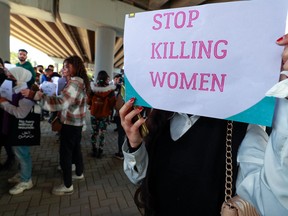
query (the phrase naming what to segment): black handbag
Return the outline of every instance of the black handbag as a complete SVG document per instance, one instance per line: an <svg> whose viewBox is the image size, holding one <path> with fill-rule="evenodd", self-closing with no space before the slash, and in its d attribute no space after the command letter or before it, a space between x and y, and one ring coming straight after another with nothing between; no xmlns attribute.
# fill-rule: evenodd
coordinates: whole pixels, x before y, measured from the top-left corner
<svg viewBox="0 0 288 216"><path fill-rule="evenodd" d="M33 106L33 107L29 113L25 118L21 119L19 119L15 117L11 118L10 127L9 132L10 130L10 134L8 140L8 144L12 146L29 146L40 145L41 132L40 125L40 113L36 113L35 110L35 106Z"/></svg>

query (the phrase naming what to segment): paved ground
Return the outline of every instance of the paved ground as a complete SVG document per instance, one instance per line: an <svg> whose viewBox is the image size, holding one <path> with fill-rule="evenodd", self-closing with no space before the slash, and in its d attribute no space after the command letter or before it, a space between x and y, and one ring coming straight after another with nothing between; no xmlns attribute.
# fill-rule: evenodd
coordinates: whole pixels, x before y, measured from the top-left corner
<svg viewBox="0 0 288 216"><path fill-rule="evenodd" d="M85 181L74 182L74 194L67 196L58 196L50 194L52 187L61 183L61 172L57 170L58 162L58 147L57 136L51 131L50 126L45 120L41 124L42 138L40 146L31 147L33 166L32 176L34 187L30 190L18 195L9 195L8 190L12 187L6 180L17 172L17 165L14 165L10 171L1 171L0 180L0 216L14 215L45 216L67 215L76 216L78 215L87 216L91 215L140 216L133 200L133 195L136 188L128 179L123 171L123 161L113 158L113 154L117 151L117 132L114 132L115 124L109 125L107 134L106 145L104 149L104 156L100 159L96 159L89 156L91 148L89 141L89 136L90 132L89 121L87 121L87 130L83 133L82 146L85 168ZM6 157L4 148L1 154L2 163Z"/></svg>

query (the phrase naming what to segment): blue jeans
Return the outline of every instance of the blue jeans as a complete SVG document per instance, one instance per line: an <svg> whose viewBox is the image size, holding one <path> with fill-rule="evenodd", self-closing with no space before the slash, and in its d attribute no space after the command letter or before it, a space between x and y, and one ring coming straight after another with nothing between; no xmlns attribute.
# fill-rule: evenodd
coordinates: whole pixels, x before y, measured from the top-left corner
<svg viewBox="0 0 288 216"><path fill-rule="evenodd" d="M27 182L31 179L32 171L32 159L30 153L30 146L15 146L14 149L15 154L20 164L20 173L21 181L23 182Z"/></svg>

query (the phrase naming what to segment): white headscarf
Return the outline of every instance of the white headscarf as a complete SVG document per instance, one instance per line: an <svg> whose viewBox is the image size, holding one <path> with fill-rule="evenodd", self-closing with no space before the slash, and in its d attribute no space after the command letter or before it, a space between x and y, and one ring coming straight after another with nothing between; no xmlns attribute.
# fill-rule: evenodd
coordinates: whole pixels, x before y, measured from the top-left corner
<svg viewBox="0 0 288 216"><path fill-rule="evenodd" d="M15 78L17 81L16 86L21 86L25 83L26 83L31 80L32 76L31 72L28 70L24 68L20 67L13 67L15 68L10 68L9 71Z"/></svg>

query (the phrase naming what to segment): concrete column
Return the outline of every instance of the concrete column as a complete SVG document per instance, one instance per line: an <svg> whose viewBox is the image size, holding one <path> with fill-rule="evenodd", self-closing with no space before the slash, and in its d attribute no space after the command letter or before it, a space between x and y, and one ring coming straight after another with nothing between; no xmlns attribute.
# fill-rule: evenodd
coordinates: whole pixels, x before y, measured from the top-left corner
<svg viewBox="0 0 288 216"><path fill-rule="evenodd" d="M116 34L116 32L112 29L105 27L100 27L96 29L95 40L95 62L94 73L95 81L99 71L104 70L107 72L111 79L113 78L114 58L114 49Z"/></svg>
<svg viewBox="0 0 288 216"><path fill-rule="evenodd" d="M54 71L59 72L57 73L61 72L59 70L59 65L60 64L56 63L54 65Z"/></svg>
<svg viewBox="0 0 288 216"><path fill-rule="evenodd" d="M10 8L8 0L0 0L0 21L1 25L0 42L0 56L3 60L3 61L7 60L10 61Z"/></svg>

